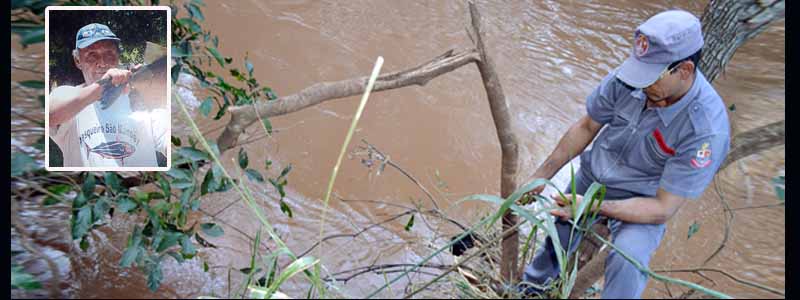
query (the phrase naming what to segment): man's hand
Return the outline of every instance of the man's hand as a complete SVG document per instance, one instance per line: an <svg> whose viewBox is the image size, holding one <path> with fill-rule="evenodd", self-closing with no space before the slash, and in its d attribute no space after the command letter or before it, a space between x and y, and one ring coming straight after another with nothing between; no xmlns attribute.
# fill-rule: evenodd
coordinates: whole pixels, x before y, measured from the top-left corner
<svg viewBox="0 0 800 300"><path fill-rule="evenodd" d="M560 194L555 193L551 195L551 199L555 200L556 204L560 207L552 210L549 212L554 216L559 217L564 220L568 220L572 218L571 209L570 203L572 199L572 195L568 194L564 195L568 198L562 198ZM572 206L576 207L580 206L583 200L583 196L576 194L574 203L572 203ZM594 207L589 209L595 209Z"/></svg>
<svg viewBox="0 0 800 300"><path fill-rule="evenodd" d="M113 68L107 70L100 80L106 80L110 79L111 84L115 87L125 83L125 87L123 89L122 94L128 94L130 91L130 85L127 84L131 78L134 70L135 71L137 70L143 65L139 64L128 70Z"/></svg>
<svg viewBox="0 0 800 300"><path fill-rule="evenodd" d="M127 83L131 76L132 72L128 70L113 68L106 70L104 75L99 79L102 80L110 79L113 86L118 86L121 84Z"/></svg>
<svg viewBox="0 0 800 300"><path fill-rule="evenodd" d="M527 205L531 203L535 200L535 195L539 195L545 189L545 185L541 185L541 186L535 188L523 194L521 198L517 201L519 205Z"/></svg>

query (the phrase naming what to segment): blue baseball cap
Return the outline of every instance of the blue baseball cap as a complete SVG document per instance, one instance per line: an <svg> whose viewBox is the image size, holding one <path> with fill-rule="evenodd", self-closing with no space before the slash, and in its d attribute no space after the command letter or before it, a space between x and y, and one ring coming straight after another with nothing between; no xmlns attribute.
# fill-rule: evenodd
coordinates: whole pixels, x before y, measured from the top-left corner
<svg viewBox="0 0 800 300"><path fill-rule="evenodd" d="M636 30L634 36L634 43L631 55L622 64L617 72L616 77L634 88L644 88L656 82L671 63L687 58L702 48L704 44L701 25L699 19L691 13L681 10L668 10L655 15L639 26Z"/></svg>
<svg viewBox="0 0 800 300"><path fill-rule="evenodd" d="M96 23L92 23L81 28L78 32L76 38L76 49L81 49L87 47L96 42L103 40L113 40L119 43L120 39L105 25Z"/></svg>

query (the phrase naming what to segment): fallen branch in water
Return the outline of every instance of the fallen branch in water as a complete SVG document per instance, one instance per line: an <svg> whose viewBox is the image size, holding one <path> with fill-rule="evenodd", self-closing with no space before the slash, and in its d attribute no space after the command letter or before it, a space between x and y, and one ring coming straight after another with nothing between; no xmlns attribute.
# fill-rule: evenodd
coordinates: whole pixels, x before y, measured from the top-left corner
<svg viewBox="0 0 800 300"><path fill-rule="evenodd" d="M312 85L295 94L281 97L271 101L260 101L255 104L260 115L256 115L253 105L236 106L229 108L231 119L217 141L220 151L223 152L237 145L239 136L248 127L260 119L287 114L330 100L342 98L363 93L367 82L367 76L332 82L323 82ZM432 79L475 61L479 59L478 53L474 48L457 52L450 50L426 63L409 69L380 76L376 80L373 91L376 92L414 85L423 86Z"/></svg>

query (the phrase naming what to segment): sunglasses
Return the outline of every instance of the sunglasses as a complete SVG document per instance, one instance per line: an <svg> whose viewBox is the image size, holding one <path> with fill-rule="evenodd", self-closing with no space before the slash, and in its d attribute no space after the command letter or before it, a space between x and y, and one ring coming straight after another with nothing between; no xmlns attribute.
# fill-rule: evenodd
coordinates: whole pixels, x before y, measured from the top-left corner
<svg viewBox="0 0 800 300"><path fill-rule="evenodd" d="M98 34L102 35L103 36L113 36L113 35L110 30L106 29L88 29L80 33L80 39L82 39L92 37Z"/></svg>
<svg viewBox="0 0 800 300"><path fill-rule="evenodd" d="M667 76L667 74L671 74L675 70L681 65L684 63L682 62L680 63L679 63L672 68L670 69L665 69L660 75L656 81L657 82Z"/></svg>

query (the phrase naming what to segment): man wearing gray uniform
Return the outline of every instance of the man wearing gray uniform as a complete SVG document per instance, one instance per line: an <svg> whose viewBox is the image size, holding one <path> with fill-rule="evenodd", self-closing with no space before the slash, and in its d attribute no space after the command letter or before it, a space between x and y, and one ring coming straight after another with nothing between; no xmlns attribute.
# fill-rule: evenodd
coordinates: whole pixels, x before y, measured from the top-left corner
<svg viewBox="0 0 800 300"><path fill-rule="evenodd" d="M550 178L569 161L581 152L581 165L575 176L578 195L584 194L593 181L607 186L606 198L598 212L608 223L614 245L644 266L648 266L652 255L658 247L666 229L666 223L688 199L696 199L703 193L726 156L730 146L730 127L725 104L698 68L703 42L700 20L692 14L682 10L671 10L654 15L635 30L633 50L629 58L604 78L597 88L587 98L587 114L570 127L555 149L534 174L534 178ZM647 282L647 276L613 249L605 262L603 298L640 298ZM549 237L543 248L525 269L523 280L541 286L557 278L560 270L552 242ZM562 220L571 218L568 210L556 209L550 212L561 219L556 222L562 247L566 249L569 242L571 224ZM523 285L527 294L541 294L537 288ZM576 233L570 251L574 251L580 235ZM560 206L566 202L557 195L552 195ZM539 194L544 190L542 185L528 194ZM583 151L596 136L593 146L589 150Z"/></svg>

